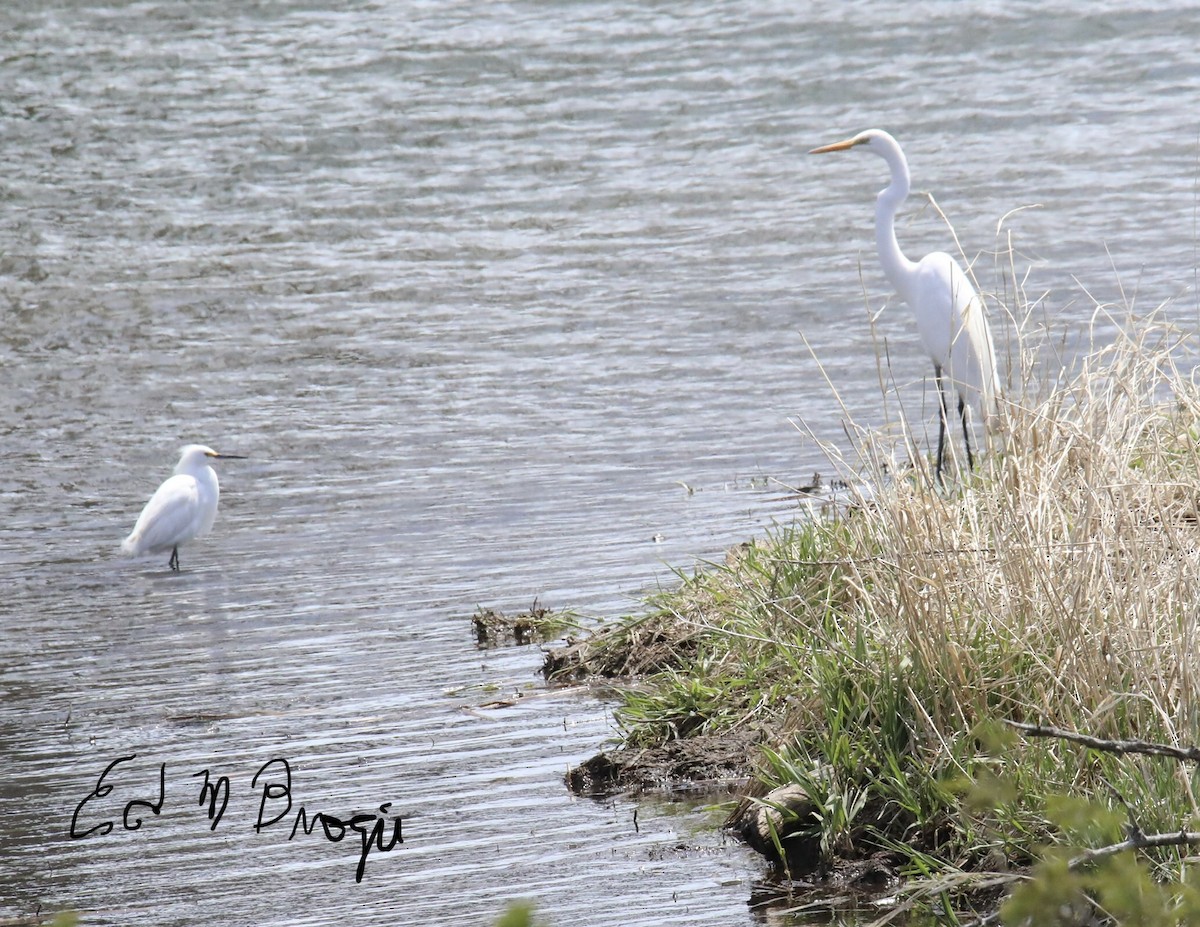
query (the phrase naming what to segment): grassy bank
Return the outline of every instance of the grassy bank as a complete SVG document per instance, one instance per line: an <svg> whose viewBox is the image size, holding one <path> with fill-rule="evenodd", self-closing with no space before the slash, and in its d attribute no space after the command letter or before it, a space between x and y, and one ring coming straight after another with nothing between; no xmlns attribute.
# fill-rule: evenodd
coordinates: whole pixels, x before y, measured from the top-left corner
<svg viewBox="0 0 1200 927"><path fill-rule="evenodd" d="M1194 865L1186 845L1139 851L1134 875L1092 886L1086 865L1073 868L1048 849L1116 844L1133 822L1142 834L1197 829L1196 767L1167 758L1093 749L1059 738L1025 737L1002 722L1045 724L1106 738L1200 745L1200 389L1175 365L1191 345L1163 324L1141 323L1110 345L1051 377L1037 357L1022 358L1023 381L1008 396L994 447L983 466L938 488L921 458L909 469L884 468L869 453L839 475L861 488L833 517L806 520L733 551L725 563L684 579L679 589L657 596L648 612L597 632L583 647L583 666L628 677L617 716L628 747L653 747L700 736L749 735L758 745L750 757L760 794L788 784L764 837L791 876L830 871L846 861L876 859L883 872L936 892L1025 885L1007 910L1014 923L1030 911L1051 911L1085 891L1115 912L1120 904L1103 896L1104 884L1127 884L1142 900L1160 884L1184 886L1160 898L1166 923L1186 923ZM1047 881L1026 881L1031 866L1059 866L1051 897L1034 896Z"/></svg>

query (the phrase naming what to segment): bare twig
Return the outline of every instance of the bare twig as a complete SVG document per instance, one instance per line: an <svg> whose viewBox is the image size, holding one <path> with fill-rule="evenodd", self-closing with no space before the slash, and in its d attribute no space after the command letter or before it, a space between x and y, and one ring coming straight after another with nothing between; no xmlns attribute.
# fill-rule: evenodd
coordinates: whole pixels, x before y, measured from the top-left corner
<svg viewBox="0 0 1200 927"><path fill-rule="evenodd" d="M1120 754L1141 754L1166 756L1185 762L1200 763L1200 746L1179 747L1136 740L1110 740L1039 724L1029 724L1006 719L1005 723L1031 737L1049 737L1067 740L1102 751Z"/></svg>
<svg viewBox="0 0 1200 927"><path fill-rule="evenodd" d="M1147 835L1137 831L1131 834L1126 840L1108 846L1086 850L1069 861L1068 868L1074 869L1097 859L1105 858L1130 849L1141 849L1170 846L1200 846L1200 832L1189 832L1182 829L1176 832Z"/></svg>

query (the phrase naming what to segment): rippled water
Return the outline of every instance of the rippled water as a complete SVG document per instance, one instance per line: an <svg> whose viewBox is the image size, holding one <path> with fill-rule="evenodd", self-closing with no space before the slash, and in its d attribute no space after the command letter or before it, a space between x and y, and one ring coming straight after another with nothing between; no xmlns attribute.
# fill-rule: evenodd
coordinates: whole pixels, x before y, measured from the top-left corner
<svg viewBox="0 0 1200 927"><path fill-rule="evenodd" d="M88 923L329 923L489 923L510 897L533 897L550 924L746 924L758 861L714 832L702 811L608 802L572 800L560 776L614 733L603 702L539 688L537 648L476 651L468 618L480 604L515 612L534 601L602 616L637 607L639 593L792 513L767 481L793 482L827 466L802 427L843 447L842 418L882 425L875 342L886 340L897 385L920 409L926 366L902 305L883 312L874 338L865 320L889 295L872 253L871 209L885 166L871 157L807 159L806 150L876 124L905 143L917 188L933 190L987 287L1001 287L991 257L1001 216L1012 231L1047 325L1088 320L1094 298L1153 309L1195 329L1200 25L1192 12L1131 3L543 4L211 2L107 4L59 1L0 8L0 428L3 432L0 632L0 916L78 907ZM191 439L252 458L222 466L223 503L213 536L183 549L183 573L115 556L140 507ZM295 806L347 816L388 803L403 820L403 846L372 854L357 885L355 843L253 828L261 793L251 779L272 758L290 762ZM909 254L951 246L944 223L915 197L899 228ZM230 776L230 806L214 831L196 799L204 770ZM71 840L70 820L109 762L136 754L78 816L79 831L118 816L113 833ZM125 802L154 796L165 763L164 808L135 832L119 826Z"/></svg>

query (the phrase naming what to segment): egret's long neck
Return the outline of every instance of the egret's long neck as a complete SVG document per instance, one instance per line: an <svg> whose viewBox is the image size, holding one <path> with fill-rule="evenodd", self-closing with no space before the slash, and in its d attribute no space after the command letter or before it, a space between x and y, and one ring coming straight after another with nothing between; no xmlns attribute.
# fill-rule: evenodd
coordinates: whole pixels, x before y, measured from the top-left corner
<svg viewBox="0 0 1200 927"><path fill-rule="evenodd" d="M886 275L893 286L904 296L907 292L907 282L916 265L903 254L898 243L895 232L895 214L910 192L910 175L904 155L898 148L884 155L891 170L891 183L878 195L876 213L876 235L879 258Z"/></svg>

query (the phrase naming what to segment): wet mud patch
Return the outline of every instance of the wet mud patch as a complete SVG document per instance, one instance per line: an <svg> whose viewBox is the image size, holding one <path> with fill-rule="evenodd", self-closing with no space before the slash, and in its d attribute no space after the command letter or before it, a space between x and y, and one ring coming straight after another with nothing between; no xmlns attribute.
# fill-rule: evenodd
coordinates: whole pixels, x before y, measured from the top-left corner
<svg viewBox="0 0 1200 927"><path fill-rule="evenodd" d="M812 825L820 811L805 790L797 784L784 785L767 792L757 780L736 805L722 826L766 858L779 873L812 880L804 885L826 888L849 888L861 892L888 891L899 883L897 872L903 861L897 854L877 849L863 853L851 852L852 845L870 846L870 841L856 840L847 835L846 845L831 853L823 852L820 835ZM856 828L863 832L890 825L883 820L888 811L885 802L879 801L862 808Z"/></svg>
<svg viewBox="0 0 1200 927"><path fill-rule="evenodd" d="M574 794L598 796L622 792L668 791L733 792L744 790L749 781L758 734L733 733L724 735L699 735L651 747L628 747L602 752L570 770L566 776L567 785Z"/></svg>
<svg viewBox="0 0 1200 927"><path fill-rule="evenodd" d="M507 615L499 610L481 607L472 618L472 625L477 637L477 646L483 649L505 646L519 646L534 643L544 643L560 639L569 630L578 626L577 616L568 611L555 611L544 607L535 599L529 609L514 615Z"/></svg>
<svg viewBox="0 0 1200 927"><path fill-rule="evenodd" d="M568 772L565 782L574 794L597 796L624 792L737 791L746 788L757 758L757 745L765 739L760 731L751 729L716 734L694 733L650 746L625 746L601 752ZM551 684L599 684L616 689L632 687L638 678L685 665L699 645L699 634L667 613L654 613L597 629L580 639L568 638L563 646L546 651L542 673Z"/></svg>

